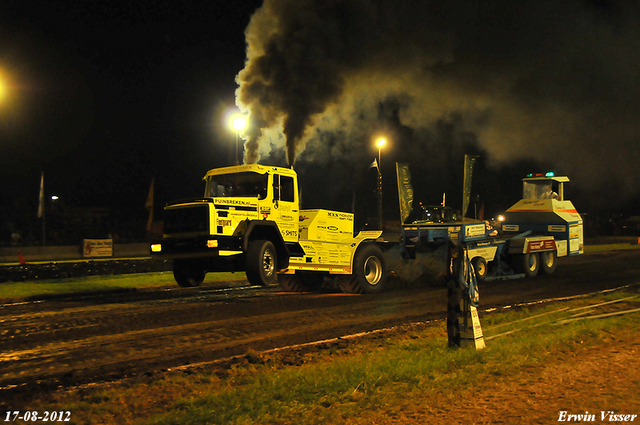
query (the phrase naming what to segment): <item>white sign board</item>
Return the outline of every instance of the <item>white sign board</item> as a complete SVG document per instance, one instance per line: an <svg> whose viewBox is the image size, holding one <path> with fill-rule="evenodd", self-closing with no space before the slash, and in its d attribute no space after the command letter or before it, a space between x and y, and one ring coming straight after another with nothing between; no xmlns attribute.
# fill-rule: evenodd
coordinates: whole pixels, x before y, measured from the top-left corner
<svg viewBox="0 0 640 425"><path fill-rule="evenodd" d="M84 239L83 244L83 257L109 257L113 256L113 243L112 239Z"/></svg>

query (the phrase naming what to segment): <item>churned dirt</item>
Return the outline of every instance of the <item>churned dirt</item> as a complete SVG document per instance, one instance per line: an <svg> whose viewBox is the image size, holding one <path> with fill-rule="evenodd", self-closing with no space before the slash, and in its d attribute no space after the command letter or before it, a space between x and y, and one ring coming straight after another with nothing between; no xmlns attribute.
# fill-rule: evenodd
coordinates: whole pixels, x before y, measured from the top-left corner
<svg viewBox="0 0 640 425"><path fill-rule="evenodd" d="M228 288L206 283L203 287L184 290L98 296L0 305L0 385L2 393L0 407L13 408L21 400L62 387L141 376L148 376L187 364L212 361L242 354L343 336L403 324L444 319L446 312L446 288L419 285L397 285L382 293L368 296L342 294L328 289L324 292L300 294L282 292L278 289ZM584 391L580 385L596 388L610 376L623 375L621 368L632 363L633 358L625 350L611 351L611 347L603 346L601 351L585 351L583 369L563 371L563 367L579 367L577 362L561 359L564 363L545 366L543 370L522 371L522 378L512 382L509 377L503 377L489 390L472 389L442 404L408 403L401 416L387 416L375 423L437 423L438 418L455 418L457 413L504 405L499 415L476 423L496 423L512 409L537 411L537 400L551 399L559 409L562 405L559 392L567 391L566 404L569 413L585 413L570 410L579 406L569 403ZM481 286L481 309L581 294L638 283L640 279L640 250L562 258L554 275L528 279L488 282ZM558 409L540 402L540 415L551 422ZM615 410L604 401L581 405L583 410ZM469 414L463 423L475 423ZM503 423L523 423L506 419ZM588 380L602 377L602 382ZM409 417L412 408L416 419Z"/></svg>

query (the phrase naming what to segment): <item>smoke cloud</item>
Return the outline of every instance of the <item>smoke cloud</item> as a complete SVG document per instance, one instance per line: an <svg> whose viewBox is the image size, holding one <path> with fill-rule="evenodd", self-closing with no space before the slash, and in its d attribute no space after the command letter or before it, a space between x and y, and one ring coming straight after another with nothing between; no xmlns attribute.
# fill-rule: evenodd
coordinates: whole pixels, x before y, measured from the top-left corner
<svg viewBox="0 0 640 425"><path fill-rule="evenodd" d="M297 155L311 161L327 161L326 157L372 156L371 140L377 132L389 133L398 159L439 153L443 139L434 136L445 122L453 135L446 143L474 145L486 154L488 163L497 168L525 158L552 165L585 187L599 187L604 180L615 181L621 197L637 193L640 176L636 171L640 157L640 82L640 4L634 1L579 0L520 2L509 0L390 1L386 0L266 0L252 18L246 30L247 56L245 68L237 75L237 105L250 114L251 127L246 136L246 163L253 163L274 150L285 149L287 164L294 165Z"/></svg>

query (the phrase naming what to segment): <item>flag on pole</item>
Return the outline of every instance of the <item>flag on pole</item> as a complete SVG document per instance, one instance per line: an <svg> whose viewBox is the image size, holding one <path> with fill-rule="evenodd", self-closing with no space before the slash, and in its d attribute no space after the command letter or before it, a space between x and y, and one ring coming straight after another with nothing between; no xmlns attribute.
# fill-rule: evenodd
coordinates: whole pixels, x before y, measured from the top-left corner
<svg viewBox="0 0 640 425"><path fill-rule="evenodd" d="M153 216L154 194L154 179L152 179L145 207L149 212L149 216L147 226L147 231L150 231L153 221Z"/></svg>
<svg viewBox="0 0 640 425"><path fill-rule="evenodd" d="M378 169L379 172L379 167L377 162L377 158L374 158L374 161L372 163L369 168L374 168Z"/></svg>
<svg viewBox="0 0 640 425"><path fill-rule="evenodd" d="M479 156L475 155L467 155L466 153L464 161L464 179L463 186L464 184L463 198L462 217L464 218L466 214L470 201L471 188L472 184L472 178L474 165Z"/></svg>
<svg viewBox="0 0 640 425"><path fill-rule="evenodd" d="M39 218L43 217L44 213L44 172L41 172L41 178L39 196L38 219Z"/></svg>
<svg viewBox="0 0 640 425"><path fill-rule="evenodd" d="M396 163L396 168L398 188L401 223L405 223L405 221L409 216L413 208L413 190L411 182L411 176L408 163Z"/></svg>

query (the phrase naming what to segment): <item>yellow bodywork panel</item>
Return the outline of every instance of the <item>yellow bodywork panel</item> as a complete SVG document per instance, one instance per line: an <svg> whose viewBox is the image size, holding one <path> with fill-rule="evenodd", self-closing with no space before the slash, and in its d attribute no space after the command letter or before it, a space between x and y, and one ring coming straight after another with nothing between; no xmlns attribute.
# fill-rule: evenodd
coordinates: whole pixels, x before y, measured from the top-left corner
<svg viewBox="0 0 640 425"><path fill-rule="evenodd" d="M340 242L330 242L323 240L300 240L300 244L305 251L305 255L301 257L291 257L289 263L289 268L282 272L290 275L297 270L306 271L323 271L332 274L352 274L353 270L353 261L355 253L362 242L368 240L374 240L382 235L382 231L364 231L359 233L356 237L342 237Z"/></svg>
<svg viewBox="0 0 640 425"><path fill-rule="evenodd" d="M299 223L300 241L307 240L337 242L341 242L349 240L353 238L354 221L354 214L319 209L313 210L300 210Z"/></svg>

